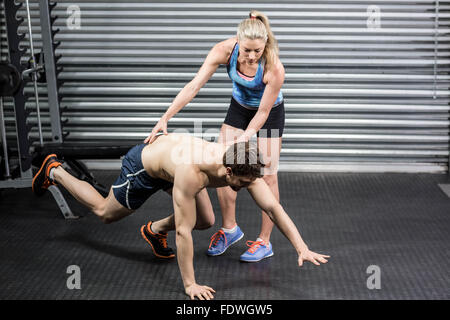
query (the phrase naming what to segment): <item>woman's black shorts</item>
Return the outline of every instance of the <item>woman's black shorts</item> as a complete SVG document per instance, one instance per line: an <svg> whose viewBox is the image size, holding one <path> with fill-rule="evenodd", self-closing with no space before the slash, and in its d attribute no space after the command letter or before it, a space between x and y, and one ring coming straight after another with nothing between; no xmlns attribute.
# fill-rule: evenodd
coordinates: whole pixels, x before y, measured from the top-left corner
<svg viewBox="0 0 450 320"><path fill-rule="evenodd" d="M273 138L282 137L284 129L285 121L285 117L284 100L278 105L273 107L264 125L257 134L258 137L262 137ZM258 109L250 109L245 107L241 105L232 97L229 109L225 118L224 123L238 129L246 130L248 125L256 113Z"/></svg>

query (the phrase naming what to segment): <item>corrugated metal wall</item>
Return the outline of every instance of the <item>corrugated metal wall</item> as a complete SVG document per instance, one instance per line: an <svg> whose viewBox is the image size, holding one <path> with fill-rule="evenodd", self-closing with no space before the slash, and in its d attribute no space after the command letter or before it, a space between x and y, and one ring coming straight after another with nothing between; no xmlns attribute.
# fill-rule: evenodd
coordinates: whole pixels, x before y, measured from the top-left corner
<svg viewBox="0 0 450 320"><path fill-rule="evenodd" d="M70 141L103 141L132 140L137 142L145 138L180 89L193 77L213 44L234 35L238 23L247 16L250 9L256 9L268 14L280 48L280 57L286 69L286 79L283 89L287 114L280 168L289 170L404 171L442 172L447 170L449 157L450 1L331 1L229 1L225 2L207 1L86 1L64 0L58 2L53 13L57 15L55 27L61 29L54 39L62 42L55 53L63 56L57 64L65 68L59 77L65 81L61 88L64 128ZM211 136L217 136L229 103L232 86L222 66L193 101L169 123L169 129L185 128L192 132L200 130ZM33 32L36 48L41 46L37 0L31 1ZM41 88L45 139L50 140L48 108L45 102L46 88ZM80 29L74 28L73 12L67 10L72 4L80 8ZM13 116L9 113L8 128L12 132ZM6 41L2 22L2 44ZM21 31L26 33L26 20ZM2 57L7 53L2 45ZM37 129L31 134L37 138Z"/></svg>

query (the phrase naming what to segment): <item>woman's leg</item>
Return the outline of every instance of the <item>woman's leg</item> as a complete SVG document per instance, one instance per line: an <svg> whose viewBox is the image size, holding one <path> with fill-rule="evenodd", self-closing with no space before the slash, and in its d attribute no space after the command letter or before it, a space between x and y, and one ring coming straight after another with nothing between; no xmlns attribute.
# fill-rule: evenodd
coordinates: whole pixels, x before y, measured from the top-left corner
<svg viewBox="0 0 450 320"><path fill-rule="evenodd" d="M237 193L227 186L228 187L217 188L217 193L222 215L222 228L230 229L236 226L235 209L236 197L237 199ZM238 137L244 132L244 130L235 128L224 123L221 128L219 139L219 143L224 143L235 140Z"/></svg>
<svg viewBox="0 0 450 320"><path fill-rule="evenodd" d="M228 229L233 229L236 224L235 210L235 206L237 195L238 194L229 187L224 187L220 188L216 188L220 206L222 215L222 227Z"/></svg>
<svg viewBox="0 0 450 320"><path fill-rule="evenodd" d="M275 197L279 202L279 196L278 179L277 174L280 155L281 147L281 143L282 137L278 138L258 138L258 147L262 157L263 162L265 165L263 178L268 185ZM274 225L266 213L262 210L262 221L261 230L259 236L266 244L270 241L270 236Z"/></svg>
<svg viewBox="0 0 450 320"><path fill-rule="evenodd" d="M116 199L111 188L108 196L105 199L93 186L86 182L76 178L69 173L61 166L56 167L53 172L54 180L68 190L74 198L84 205L100 218L104 223L111 223L131 214L133 211L121 205Z"/></svg>

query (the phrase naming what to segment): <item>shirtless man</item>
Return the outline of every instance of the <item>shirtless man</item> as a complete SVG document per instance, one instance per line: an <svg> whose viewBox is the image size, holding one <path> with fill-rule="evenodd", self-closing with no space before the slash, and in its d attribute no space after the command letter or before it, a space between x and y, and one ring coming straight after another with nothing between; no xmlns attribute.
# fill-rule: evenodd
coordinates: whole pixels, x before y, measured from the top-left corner
<svg viewBox="0 0 450 320"><path fill-rule="evenodd" d="M214 223L214 214L206 187L214 188L228 186L237 192L242 188L247 188L257 205L266 212L274 223L293 245L298 254L298 263L301 267L304 261L309 261L317 265L327 262L328 256L310 251L302 239L296 227L272 193L262 177L262 166L256 148L252 148L248 142L243 142L229 146L210 142L187 135L170 134L159 136L157 140L149 145L144 144L133 147L124 158L120 175L112 186L108 195L105 199L88 183L75 178L64 169L54 154L47 156L32 183L34 193L40 197L52 184L61 184L80 202L86 206L105 223L116 221L129 215L141 206L151 194L161 189L171 193L173 200L174 214L158 221L151 222L140 230L158 257L170 258L175 256L172 250L168 248L166 239L168 231L176 230L177 259L186 294L192 299L198 298L202 300L213 298L214 290L207 286L197 284L194 275L192 230L210 228Z"/></svg>

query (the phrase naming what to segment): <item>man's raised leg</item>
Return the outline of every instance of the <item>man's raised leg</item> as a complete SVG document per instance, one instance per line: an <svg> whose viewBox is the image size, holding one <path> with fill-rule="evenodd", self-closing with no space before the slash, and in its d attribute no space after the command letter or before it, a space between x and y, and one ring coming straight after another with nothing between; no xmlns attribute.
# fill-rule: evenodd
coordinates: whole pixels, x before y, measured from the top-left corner
<svg viewBox="0 0 450 320"><path fill-rule="evenodd" d="M119 220L134 212L133 211L121 205L116 199L111 188L107 197L105 198L91 185L88 182L77 179L69 173L63 167L54 168L53 176L55 181L65 187L77 200L88 208L104 222L109 223Z"/></svg>
<svg viewBox="0 0 450 320"><path fill-rule="evenodd" d="M42 195L49 186L56 183L61 185L69 191L74 198L84 205L100 218L103 222L108 223L116 221L132 213L134 211L122 206L115 198L111 188L109 195L105 198L91 185L85 181L80 180L74 177L63 168L55 155L49 155L44 161L40 169L33 179L33 191L38 195Z"/></svg>

